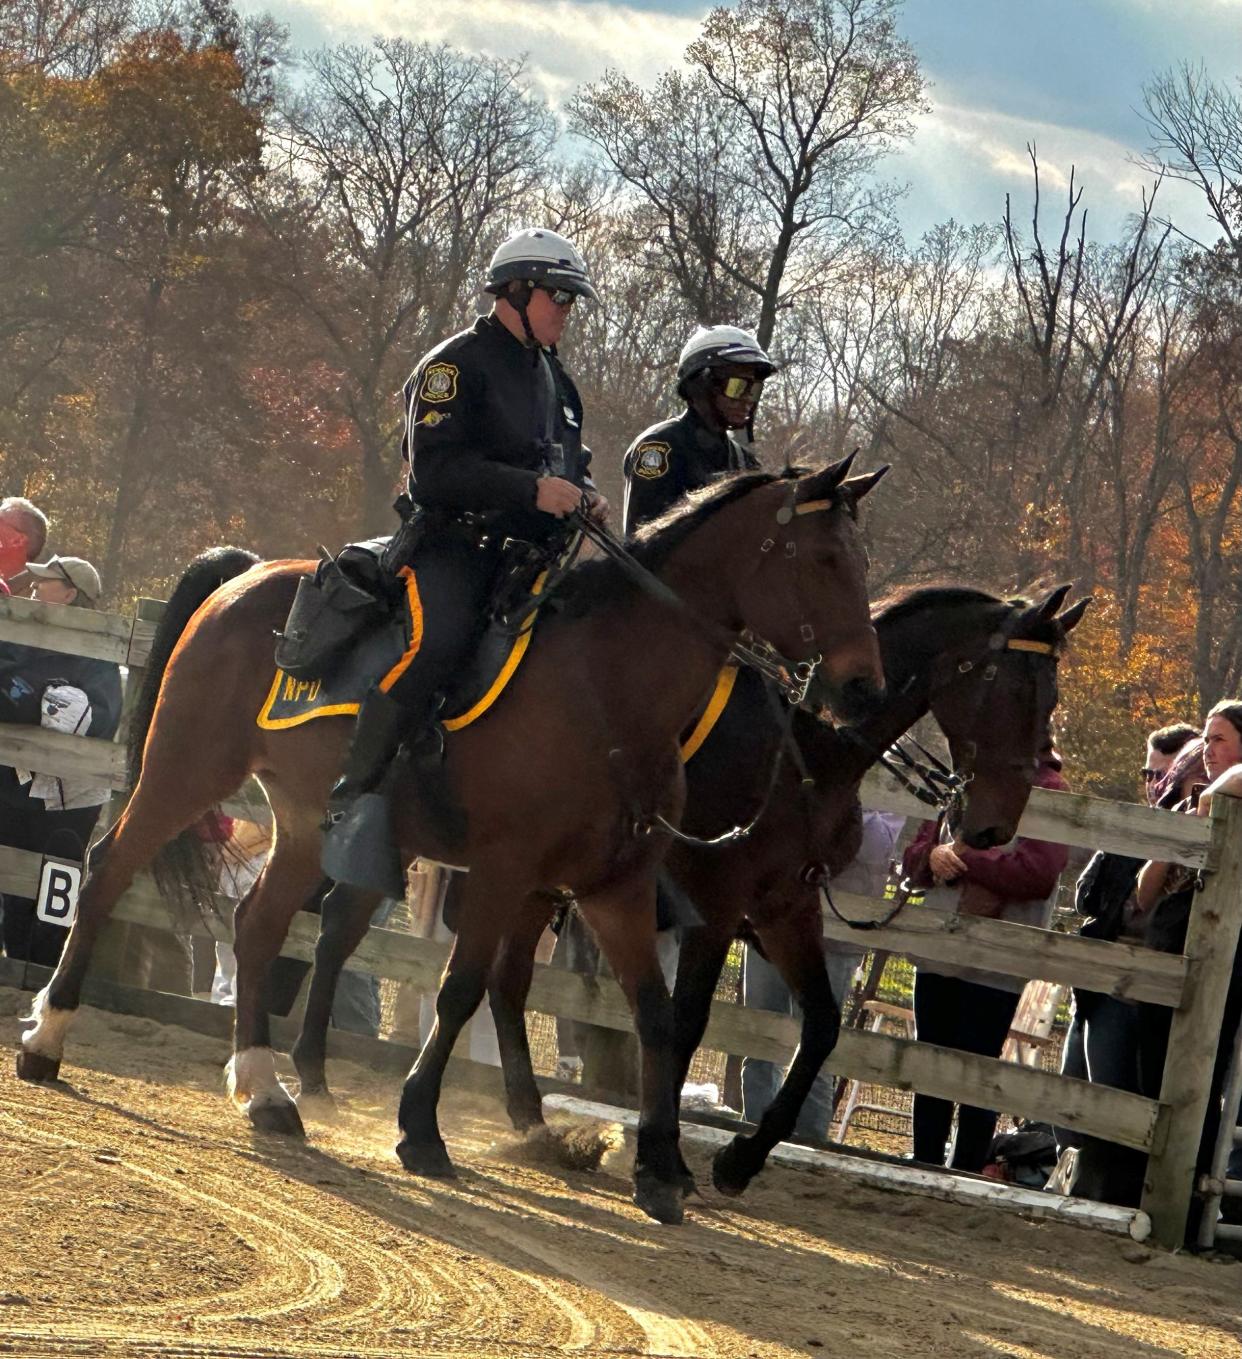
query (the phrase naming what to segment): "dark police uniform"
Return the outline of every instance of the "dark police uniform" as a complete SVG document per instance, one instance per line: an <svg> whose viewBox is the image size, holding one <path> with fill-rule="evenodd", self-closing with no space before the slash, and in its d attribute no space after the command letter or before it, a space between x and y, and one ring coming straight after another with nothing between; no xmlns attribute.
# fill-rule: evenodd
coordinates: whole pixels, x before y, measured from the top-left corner
<svg viewBox="0 0 1242 1359"><path fill-rule="evenodd" d="M654 425L639 435L625 455L623 470L625 485L622 531L627 536L649 520L656 517L685 493L705 486L728 472L759 467L758 460L728 434L709 430L691 406L679 417Z"/></svg>
<svg viewBox="0 0 1242 1359"><path fill-rule="evenodd" d="M554 353L524 346L493 316L482 316L471 327L438 345L419 363L404 387L407 415L403 454L409 463L409 496L422 513L425 530L412 561L421 610L422 639L414 661L387 689L405 707L418 708L470 654L482 630L504 538L516 538L552 547L565 532L564 522L535 508L538 478L553 474L593 491L588 471L590 454L581 441L582 405L575 386Z"/></svg>

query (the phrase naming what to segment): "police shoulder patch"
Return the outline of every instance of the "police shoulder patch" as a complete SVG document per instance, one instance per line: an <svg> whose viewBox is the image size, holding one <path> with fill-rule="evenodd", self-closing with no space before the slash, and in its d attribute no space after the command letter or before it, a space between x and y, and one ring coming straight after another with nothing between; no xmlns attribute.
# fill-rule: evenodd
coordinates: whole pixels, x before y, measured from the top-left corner
<svg viewBox="0 0 1242 1359"><path fill-rule="evenodd" d="M419 394L419 399L432 402L446 402L451 400L457 395L458 366L445 362L438 362L428 366L424 372L422 385Z"/></svg>
<svg viewBox="0 0 1242 1359"><path fill-rule="evenodd" d="M633 471L635 475L647 479L656 479L666 474L669 469L669 457L672 445L659 441L646 441L637 446L633 460Z"/></svg>

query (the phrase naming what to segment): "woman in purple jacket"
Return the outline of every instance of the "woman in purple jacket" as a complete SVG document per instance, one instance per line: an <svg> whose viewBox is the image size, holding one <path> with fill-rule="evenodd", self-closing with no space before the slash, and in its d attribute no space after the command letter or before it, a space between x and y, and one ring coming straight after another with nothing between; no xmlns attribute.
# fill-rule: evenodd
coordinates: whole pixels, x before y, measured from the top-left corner
<svg viewBox="0 0 1242 1359"><path fill-rule="evenodd" d="M942 821L925 823L903 857L903 870L912 885L925 887L927 905L1044 928L1050 924L1057 881L1067 862L1068 850L1062 845L1020 837L1000 849L976 850L954 843ZM918 962L913 995L917 1038L922 1041L990 1057L1000 1057L1025 983L1021 978L945 963ZM954 1107L952 1101L916 1093L913 1104L914 1160L978 1173L983 1168L998 1118L997 1112L964 1105L958 1108L958 1125L951 1155L945 1160ZM1067 790L1059 756L1049 748L1044 754L1035 782L1038 787Z"/></svg>

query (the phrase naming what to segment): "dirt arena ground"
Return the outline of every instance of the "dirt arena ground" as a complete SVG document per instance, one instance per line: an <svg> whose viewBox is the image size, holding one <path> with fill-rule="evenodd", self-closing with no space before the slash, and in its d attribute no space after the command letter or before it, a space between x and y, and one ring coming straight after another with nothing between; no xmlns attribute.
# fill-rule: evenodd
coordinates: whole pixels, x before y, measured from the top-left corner
<svg viewBox="0 0 1242 1359"><path fill-rule="evenodd" d="M350 1111L337 1126L315 1125L305 1146L251 1134L220 1094L225 1045L144 1020L87 1010L73 1036L67 1086L44 1090L17 1083L7 1056L0 1067L0 1352L24 1356L160 1356L280 1359L410 1356L676 1355L736 1359L798 1355L871 1356L1241 1356L1242 1265L1154 1252L1099 1234L844 1185L828 1176L773 1169L737 1204L705 1189L682 1228L660 1228L629 1203L624 1147L591 1174L543 1167L514 1142L493 1105L450 1095L444 1125L462 1177L454 1183L422 1183L403 1174L391 1153L396 1090L360 1068L338 1065L334 1075ZM12 1050L22 996L0 989L0 1044ZM711 1185L702 1159L691 1156L702 1184Z"/></svg>

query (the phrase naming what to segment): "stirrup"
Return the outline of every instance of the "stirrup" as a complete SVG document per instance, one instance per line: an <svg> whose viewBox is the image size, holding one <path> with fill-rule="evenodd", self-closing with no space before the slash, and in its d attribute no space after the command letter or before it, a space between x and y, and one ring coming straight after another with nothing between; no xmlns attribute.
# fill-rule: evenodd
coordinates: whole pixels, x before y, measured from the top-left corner
<svg viewBox="0 0 1242 1359"><path fill-rule="evenodd" d="M401 900L405 894L405 874L393 836L388 798L377 791L360 794L345 811L330 812L321 852L321 867L324 873L335 881L364 889L382 892L384 896Z"/></svg>

